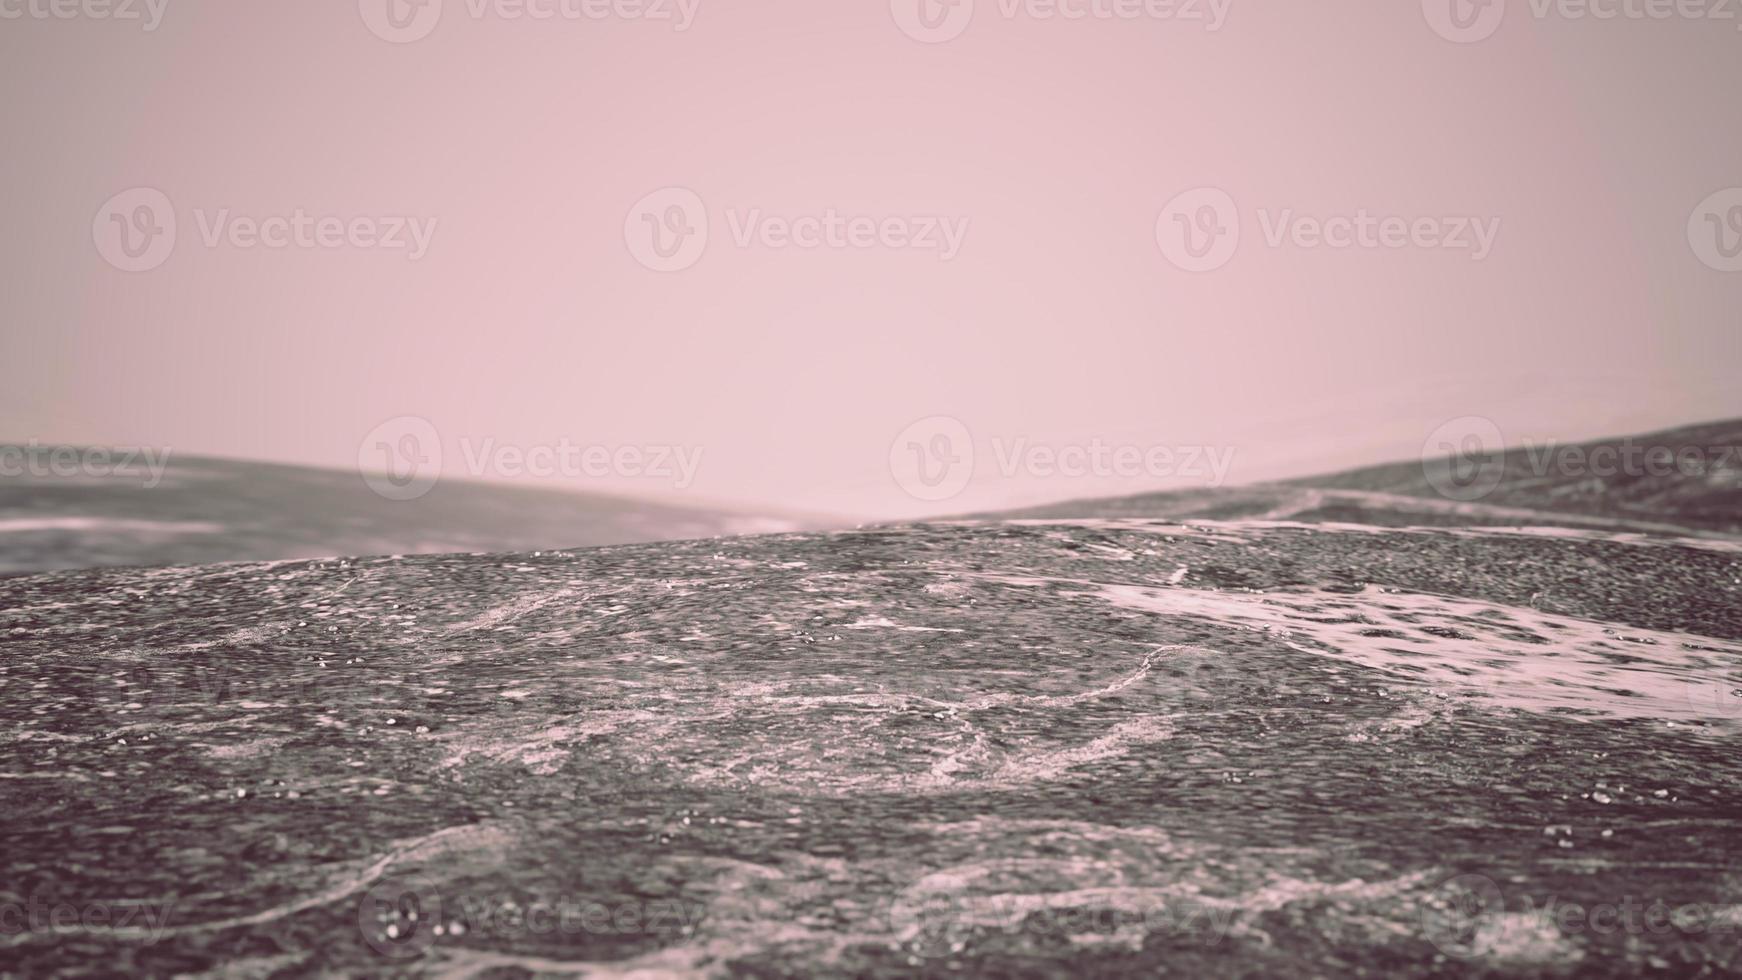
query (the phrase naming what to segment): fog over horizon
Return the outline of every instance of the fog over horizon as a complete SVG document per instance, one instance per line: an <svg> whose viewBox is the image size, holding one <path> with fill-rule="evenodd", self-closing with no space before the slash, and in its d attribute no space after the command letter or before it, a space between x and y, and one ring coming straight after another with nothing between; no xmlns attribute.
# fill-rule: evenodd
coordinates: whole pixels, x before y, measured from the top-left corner
<svg viewBox="0 0 1742 980"><path fill-rule="evenodd" d="M706 446L641 447L644 470L665 462L661 475L621 476L594 465L600 452L624 449L561 436L549 443L521 442L488 434L442 439L440 480L606 495L677 506L726 509L802 518L865 521L921 519L1102 497L1232 486L1309 477L1439 455L1455 455L1463 446L1440 442L1433 430L1500 415L1384 419L1377 414L1362 421L1337 419L1347 439L1315 432L1310 420L1278 421L1270 436L1219 445L1142 439L1136 430L1033 436L1023 432L974 433L974 477L960 493L941 501L917 500L905 493L886 465L893 446L866 447L880 465L868 482L843 494L801 483L784 493L761 498L710 492L704 477L712 460ZM1733 414L1670 419L1635 411L1603 415L1600 403L1575 420L1544 411L1535 416L1554 420L1532 428L1523 423L1494 421L1505 441L1481 446L1484 455L1501 449L1546 450L1597 439L1624 439L1684 425L1726 420ZM0 438L0 446L36 447L41 454L58 445L136 448L135 464L153 473L191 458L323 469L364 476L392 472L390 464L365 464L356 451L348 458L276 458L237 451L210 451L179 446L32 438ZM860 499L875 501L862 509L826 506L825 499ZM1192 475L1150 476L1151 466L1170 466ZM8 458L0 463L6 476L24 467ZM883 483L896 492L878 493Z"/></svg>

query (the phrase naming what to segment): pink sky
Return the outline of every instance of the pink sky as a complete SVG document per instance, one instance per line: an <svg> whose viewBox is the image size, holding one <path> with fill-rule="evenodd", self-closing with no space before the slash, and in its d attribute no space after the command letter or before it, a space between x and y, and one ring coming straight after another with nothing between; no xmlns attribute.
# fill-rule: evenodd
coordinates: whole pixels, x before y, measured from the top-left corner
<svg viewBox="0 0 1742 980"><path fill-rule="evenodd" d="M909 37L918 0L670 0L668 21L588 2L603 17L512 18L521 3L445 0L438 20L406 22L419 39L392 44L376 0L286 4L167 0L158 23L33 15L47 0L2 0L0 59L8 149L0 159L2 439L158 445L186 452L353 467L370 430L400 415L428 419L451 463L490 445L686 446L703 454L689 485L629 476L564 478L569 487L883 517L949 512L1170 485L1151 473L1073 478L998 467L1010 446L1212 447L1232 452L1231 480L1257 480L1411 455L1448 418L1487 416L1510 438L1590 436L1741 414L1742 278L1689 242L1701 202L1742 183L1742 25L1733 20L1588 19L1512 0L1492 36L1462 44L1436 34L1420 3L1225 3L1221 26L1171 16L1045 18L1041 1L976 0L960 35L934 44ZM949 500L916 499L891 473L891 442L916 419L959 419L975 443L974 476ZM111 197L141 186L161 192L177 222L174 250L148 271L118 270L99 246ZM1217 269L1187 272L1168 255L1169 203L1194 188L1219 188L1239 214L1239 248ZM707 216L706 248L676 272L648 268L636 204L667 187L691 191ZM1426 229L1398 247L1324 247L1309 222L1341 217ZM249 223L300 215L338 230L335 244L253 245ZM1458 227L1495 231L1485 251L1463 246ZM405 249L376 242L406 218Z"/></svg>

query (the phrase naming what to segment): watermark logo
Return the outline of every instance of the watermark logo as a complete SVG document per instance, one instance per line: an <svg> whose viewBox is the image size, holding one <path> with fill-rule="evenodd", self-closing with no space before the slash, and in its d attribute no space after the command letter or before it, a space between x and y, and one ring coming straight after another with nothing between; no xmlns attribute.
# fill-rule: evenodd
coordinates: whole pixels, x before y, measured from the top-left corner
<svg viewBox="0 0 1742 980"><path fill-rule="evenodd" d="M923 43L933 44L950 41L964 33L971 24L974 11L974 0L891 0L890 5L893 18L898 26L907 36Z"/></svg>
<svg viewBox="0 0 1742 980"><path fill-rule="evenodd" d="M691 27L698 12L700 0L462 0L465 16L475 21L490 19L508 22L601 21L610 19L671 24L674 32L683 33ZM429 37L443 17L443 0L358 0L363 21L375 35L392 43L403 44Z"/></svg>
<svg viewBox="0 0 1742 980"><path fill-rule="evenodd" d="M92 677L91 701L117 729L166 724L178 713L257 701L273 701L290 698L303 703L327 703L326 694L339 695L329 703L344 703L355 684L339 683L330 691L314 691L317 680L325 681L324 673L295 679L263 674L231 662L190 657L163 657L146 650L132 651L117 663L122 669ZM322 695L318 702L312 695Z"/></svg>
<svg viewBox="0 0 1742 980"><path fill-rule="evenodd" d="M1737 23L1739 8L1735 0L1528 0L1528 15L1537 21L1659 21L1680 20ZM1457 43L1468 44L1486 40L1497 32L1505 18L1507 0L1422 0L1424 15L1431 28L1443 38ZM1735 28L1742 31L1742 22Z"/></svg>
<svg viewBox="0 0 1742 980"><path fill-rule="evenodd" d="M1449 41L1464 44L1480 42L1492 36L1500 28L1505 16L1505 0L1422 0L1422 10L1429 26L1440 36Z"/></svg>
<svg viewBox="0 0 1742 980"><path fill-rule="evenodd" d="M794 217L767 213L761 208L730 208L724 214L732 245L738 248L866 250L875 248L936 253L942 261L952 261L961 250L971 223L967 217L846 215L834 208ZM660 272L675 272L694 266L708 246L710 222L707 207L698 194L683 188L665 188L640 199L625 218L624 235L630 254L645 267Z"/></svg>
<svg viewBox="0 0 1742 980"><path fill-rule="evenodd" d="M93 240L100 256L117 269L126 272L146 272L161 266L169 259L175 248L177 235L176 214L168 196L155 188L139 187L116 194L100 207L93 221Z"/></svg>
<svg viewBox="0 0 1742 980"><path fill-rule="evenodd" d="M1526 945L1541 949L1553 948L1564 957L1576 960L1580 951L1567 937L1584 933L1600 936L1715 936L1731 942L1742 929L1742 906L1695 902L1672 905L1661 898L1623 893L1615 900L1584 903L1554 896L1517 895L1511 912L1499 887L1491 878L1478 874L1464 874L1449 879L1421 898L1420 919L1424 937L1449 958L1466 959L1501 954L1505 948ZM1545 832L1567 842L1574 829L1568 825L1545 827Z"/></svg>
<svg viewBox="0 0 1742 980"><path fill-rule="evenodd" d="M958 951L966 945L965 929L960 914L960 900L945 894L911 894L898 897L891 905L888 916L892 934L906 951L923 958L940 958Z"/></svg>
<svg viewBox="0 0 1742 980"><path fill-rule="evenodd" d="M919 500L937 502L950 499L960 494L971 480L974 469L974 448L971 433L960 420L946 416L932 416L915 422L902 431L891 445L889 452L890 470L896 482L905 492Z"/></svg>
<svg viewBox="0 0 1742 980"><path fill-rule="evenodd" d="M933 890L920 883L895 898L886 915L891 934L906 952L927 959L958 954L973 944L995 936L1026 936L1049 946L1067 947L1100 944L1135 948L1153 936L1164 935L1176 943L1190 943L1207 947L1218 945L1235 925L1240 911L1230 906L1159 895L1126 895L1095 898L1080 892L977 895ZM1003 872L1015 879L1032 870L1025 861L1008 861L978 868L995 876Z"/></svg>
<svg viewBox="0 0 1742 980"><path fill-rule="evenodd" d="M1411 248L1468 254L1473 261L1483 261L1493 253L1502 222L1498 216L1426 215L1413 216L1376 214L1366 208L1320 216L1300 213L1293 208L1259 208L1256 214L1265 245L1271 249L1393 251ZM1206 187L1184 192L1168 202L1157 218L1156 239L1165 257L1176 266L1188 272L1208 272L1225 266L1234 256L1241 242L1241 214L1233 198L1222 190Z"/></svg>
<svg viewBox="0 0 1742 980"><path fill-rule="evenodd" d="M1463 502L1471 502L1485 497L1498 487L1504 476L1505 440L1499 428L1491 419L1475 416L1466 416L1448 421L1434 430L1423 444L1421 455L1424 475L1430 485L1446 499Z"/></svg>
<svg viewBox="0 0 1742 980"><path fill-rule="evenodd" d="M1470 502L1494 492L1504 478L1509 447L1517 473L1528 473L1534 481L1563 483L1566 492L1576 492L1581 484L1600 486L1618 480L1698 480L1715 487L1742 488L1742 445L1658 443L1627 438L1612 442L1564 445L1553 439L1539 441L1527 437L1510 448L1499 428L1488 418L1467 415L1442 424L1428 438L1421 449L1424 474L1435 490L1448 499Z"/></svg>
<svg viewBox="0 0 1742 980"><path fill-rule="evenodd" d="M1742 272L1742 187L1731 187L1713 193L1695 208L1688 221L1687 234L1692 251L1706 266L1721 272Z"/></svg>
<svg viewBox="0 0 1742 980"><path fill-rule="evenodd" d="M359 929L369 947L379 954L394 959L405 959L420 955L435 941L437 927L445 929L441 894L429 877L419 874L391 876L375 884L360 900L357 913Z"/></svg>
<svg viewBox="0 0 1742 980"><path fill-rule="evenodd" d="M375 493L389 500L407 501L421 498L434 487L440 476L442 465L442 449L440 437L432 423L425 419L412 416L402 416L384 422L369 433L359 446L358 466L365 482Z"/></svg>
<svg viewBox="0 0 1742 980"><path fill-rule="evenodd" d="M1112 442L1099 437L1065 444L1040 443L1024 437L996 435L989 440L996 472L1001 479L1157 479L1184 477L1200 481L1209 486L1221 486L1227 480L1235 452L1229 447L1146 445ZM962 493L977 470L976 444L971 432L960 420L946 416L933 416L911 424L896 437L889 450L889 467L897 485L916 499L932 502L950 499Z"/></svg>
<svg viewBox="0 0 1742 980"><path fill-rule="evenodd" d="M1439 950L1449 956L1462 959L1480 955L1486 946L1485 931L1494 917L1504 913L1504 898L1497 884L1483 875L1466 874L1448 879L1422 900L1420 912L1423 935Z"/></svg>
<svg viewBox="0 0 1742 980"><path fill-rule="evenodd" d="M727 209L726 216L734 244L741 249L757 246L775 250L791 248L810 250L821 248L861 250L875 248L937 253L941 261L951 261L958 255L968 232L970 219L941 216L846 216L831 207L818 214L789 217L765 214L760 208L743 209Z"/></svg>
<svg viewBox="0 0 1742 980"><path fill-rule="evenodd" d="M85 20L141 23L144 32L154 32L161 24L170 0L0 0L0 20Z"/></svg>
<svg viewBox="0 0 1742 980"><path fill-rule="evenodd" d="M210 212L200 207L194 213L204 247L215 249L223 245L242 250L258 248L320 250L354 249L405 252L410 261L417 262L427 255L440 218L393 215L344 217L333 215L315 216L298 207L290 213L260 217L234 214L229 207Z"/></svg>
<svg viewBox="0 0 1742 980"><path fill-rule="evenodd" d="M211 210L196 208L193 213L202 245L207 248L336 250L353 249L405 252L411 262L421 260L429 250L440 219L434 217L313 215L302 209L261 217L237 214L228 207ZM128 272L146 272L162 266L176 249L179 218L168 196L154 188L134 188L111 197L98 211L93 221L93 239L99 255L116 268Z"/></svg>
<svg viewBox="0 0 1742 980"><path fill-rule="evenodd" d="M994 5L985 9L1006 21L1022 19L1038 22L1137 21L1197 23L1210 33L1218 32L1226 22L1232 0L994 0ZM967 30L974 16L975 0L891 0L891 9L896 23L906 35L924 43L941 43L955 39Z"/></svg>
<svg viewBox="0 0 1742 980"><path fill-rule="evenodd" d="M1157 219L1155 230L1156 240L1164 256L1177 267L1188 272L1207 272L1224 267L1234 256L1240 243L1240 215L1232 196L1218 188L1200 187L1177 195L1164 206Z"/></svg>
<svg viewBox="0 0 1742 980"><path fill-rule="evenodd" d="M544 899L523 899L514 895L458 892L444 896L427 875L415 874L384 879L364 896L358 907L358 926L369 947L388 959L404 960L418 956L443 937L475 936L486 942L509 942L533 937L590 935L599 936L639 935L672 937L692 935L707 916L706 904L673 899L608 903L567 896Z"/></svg>
<svg viewBox="0 0 1742 980"><path fill-rule="evenodd" d="M701 196L686 188L668 187L647 194L631 208L625 220L624 237L631 255L645 267L658 272L678 272L695 265L701 258L707 246L709 235L708 214Z"/></svg>
<svg viewBox="0 0 1742 980"><path fill-rule="evenodd" d="M1257 211L1266 244L1273 249L1288 246L1303 250L1326 248L1337 250L1387 250L1418 249L1468 253L1473 261L1483 261L1492 254L1500 230L1501 218L1452 215L1407 216L1374 214L1362 207L1353 213L1324 216L1303 215L1290 208L1274 210L1266 208Z"/></svg>
<svg viewBox="0 0 1742 980"><path fill-rule="evenodd" d="M704 450L700 447L653 444L582 444L565 437L551 443L524 445L464 437L458 441L460 470L471 479L601 480L614 477L668 481L677 490L688 490L698 476ZM375 493L389 500L406 501L421 498L434 487L445 471L441 436L430 421L409 415L388 420L370 432L358 446L358 468L365 482ZM455 460L450 454L445 461L451 465Z"/></svg>
<svg viewBox="0 0 1742 980"><path fill-rule="evenodd" d="M1527 439L1522 443L1526 461L1534 477L1593 478L1608 480L1620 477L1638 479L1698 478L1714 484L1742 487L1742 447L1734 445L1675 445L1643 443L1628 438L1617 443L1563 446L1553 440L1540 443Z"/></svg>
<svg viewBox="0 0 1742 980"><path fill-rule="evenodd" d="M360 14L367 27L379 38L395 44L411 43L429 36L440 22L443 9L443 0L358 0Z"/></svg>

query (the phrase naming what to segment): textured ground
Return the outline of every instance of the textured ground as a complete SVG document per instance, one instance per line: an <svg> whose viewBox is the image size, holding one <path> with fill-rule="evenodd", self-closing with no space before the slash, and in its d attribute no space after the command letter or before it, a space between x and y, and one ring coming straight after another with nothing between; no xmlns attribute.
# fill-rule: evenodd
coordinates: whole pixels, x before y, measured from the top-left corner
<svg viewBox="0 0 1742 980"><path fill-rule="evenodd" d="M950 524L556 552L53 573L0 582L0 957L20 972L447 975L702 973L748 976L989 972L1007 975L1720 975L1742 971L1742 553L1735 543L1596 531L1394 530L1269 522L1180 524L1135 520Z"/></svg>

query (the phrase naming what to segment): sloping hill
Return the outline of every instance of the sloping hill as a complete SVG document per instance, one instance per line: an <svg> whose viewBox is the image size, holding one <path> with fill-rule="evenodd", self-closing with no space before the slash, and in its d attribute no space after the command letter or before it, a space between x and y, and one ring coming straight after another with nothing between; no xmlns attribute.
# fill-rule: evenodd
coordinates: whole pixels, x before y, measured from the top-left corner
<svg viewBox="0 0 1742 980"><path fill-rule="evenodd" d="M1520 445L1495 453L1405 461L1282 482L1071 501L982 516L1012 518L1134 517L1285 520L1315 523L1356 523L1386 526L1556 526L1654 533L1742 533L1742 419L1572 445Z"/></svg>
<svg viewBox="0 0 1742 980"><path fill-rule="evenodd" d="M1629 521L1672 524L1728 532L1742 531L1742 420L1727 420L1638 435L1568 445L1546 444L1512 446L1493 456L1394 463L1294 481L1290 485L1326 490L1389 494L1443 500L1453 467L1463 469L1463 481L1474 481L1470 493L1494 485L1480 494L1479 505Z"/></svg>
<svg viewBox="0 0 1742 980"><path fill-rule="evenodd" d="M0 476L0 573L95 566L192 564L355 555L532 550L757 533L823 526L814 519L799 520L661 504L614 496L443 479L418 500L396 501L374 494L356 472L178 455L170 460L159 485L147 487L151 475L141 469L69 478L25 474Z"/></svg>

